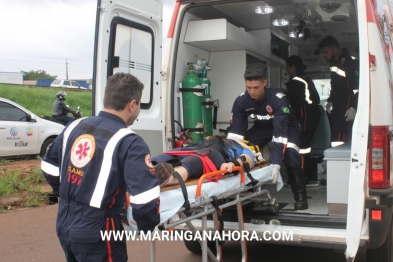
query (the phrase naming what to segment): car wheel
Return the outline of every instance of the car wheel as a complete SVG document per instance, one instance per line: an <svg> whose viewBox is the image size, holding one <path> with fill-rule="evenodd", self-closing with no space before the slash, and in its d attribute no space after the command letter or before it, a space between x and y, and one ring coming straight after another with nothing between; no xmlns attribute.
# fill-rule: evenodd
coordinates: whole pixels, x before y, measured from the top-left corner
<svg viewBox="0 0 393 262"><path fill-rule="evenodd" d="M43 144L41 148L40 155L40 157L43 157L49 148L50 144L51 145L54 140L54 138L48 138Z"/></svg>

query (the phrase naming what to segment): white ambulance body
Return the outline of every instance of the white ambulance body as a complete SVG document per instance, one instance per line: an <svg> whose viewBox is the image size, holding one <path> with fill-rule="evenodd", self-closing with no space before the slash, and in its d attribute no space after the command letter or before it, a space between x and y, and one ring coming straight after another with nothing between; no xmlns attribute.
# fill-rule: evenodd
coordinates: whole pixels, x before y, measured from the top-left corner
<svg viewBox="0 0 393 262"><path fill-rule="evenodd" d="M279 230L293 232L293 241L285 244L319 247L344 251L348 261L352 261L358 252L367 252L367 261L392 261L393 247L392 214L393 197L392 184L392 159L393 99L390 37L393 31L393 21L390 8L386 5L384 16L378 16L374 0L301 1L296 0L237 1L233 0L177 0L162 57L162 0L98 0L93 83L93 109L96 115L103 107L103 98L107 78L117 72L128 72L138 77L145 84L140 114L132 129L144 138L154 155L175 147L180 131L179 125L184 123L181 87L188 70L188 64L204 59L212 69L206 73L211 82L211 98L219 101L214 136L229 126L230 114L234 99L245 90L243 74L248 64L257 63L266 68L269 78L269 87L283 90L288 77L285 71L285 58L291 55L300 55L308 67L307 71L310 76L324 84L330 77L329 65L317 51L320 40L328 35L335 37L343 48L359 59L359 99L357 113L354 121L352 143L336 148L322 148L319 158L327 161L327 185L308 189L310 209L303 211L290 211L283 208L275 215L252 212L244 214L246 229L260 232ZM272 192L279 203L292 202L290 190L284 188L279 192ZM328 138L329 127L325 125L316 135L315 142ZM228 217L225 229L238 229L237 224ZM329 87L320 85L319 89L321 97L328 95ZM299 30L301 19L306 24ZM273 219L279 223L274 225L268 222ZM307 35L296 38L298 32ZM265 224L254 223L263 220Z"/></svg>

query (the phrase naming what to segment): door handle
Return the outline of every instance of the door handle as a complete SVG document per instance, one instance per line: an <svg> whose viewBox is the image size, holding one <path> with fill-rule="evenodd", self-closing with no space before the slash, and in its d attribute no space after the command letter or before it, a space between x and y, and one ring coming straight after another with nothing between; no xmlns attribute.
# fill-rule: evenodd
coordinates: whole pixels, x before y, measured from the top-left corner
<svg viewBox="0 0 393 262"><path fill-rule="evenodd" d="M0 129L6 129L6 127L4 126L0 126Z"/></svg>

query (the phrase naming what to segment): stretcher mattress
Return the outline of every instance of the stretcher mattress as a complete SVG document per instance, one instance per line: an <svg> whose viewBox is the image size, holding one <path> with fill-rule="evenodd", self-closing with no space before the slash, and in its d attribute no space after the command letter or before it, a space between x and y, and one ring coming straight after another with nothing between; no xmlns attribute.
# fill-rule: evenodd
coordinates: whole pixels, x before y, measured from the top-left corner
<svg viewBox="0 0 393 262"><path fill-rule="evenodd" d="M177 213L184 203L184 199L182 191L179 187L168 191L160 192L160 223L164 223L170 218ZM219 195L229 191L239 189L240 187L240 178L237 174L237 176L233 176L222 179L216 182L211 182L203 183L201 193L205 197L210 197ZM252 176L257 180L261 182L266 182L270 180L273 166L268 166L251 171ZM190 204L195 202L196 192L197 185L191 185L187 187L188 196ZM283 182L280 175L277 180L276 186L278 192L283 186ZM245 183L247 185L250 181L246 176Z"/></svg>

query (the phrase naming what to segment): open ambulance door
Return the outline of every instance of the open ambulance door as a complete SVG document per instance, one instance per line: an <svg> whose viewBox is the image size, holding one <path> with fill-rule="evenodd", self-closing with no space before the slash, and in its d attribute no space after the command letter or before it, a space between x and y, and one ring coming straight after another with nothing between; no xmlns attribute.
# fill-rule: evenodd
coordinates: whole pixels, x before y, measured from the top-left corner
<svg viewBox="0 0 393 262"><path fill-rule="evenodd" d="M160 81L162 28L162 13L163 7L162 0L98 0L97 8L93 76L93 115L97 115L103 108L103 100L107 78L118 72L130 73L135 76L144 84L144 88L141 101L141 110L138 118L131 127L136 133L143 137L150 149L153 156L163 152L164 139L163 134L163 122L162 122Z"/></svg>

